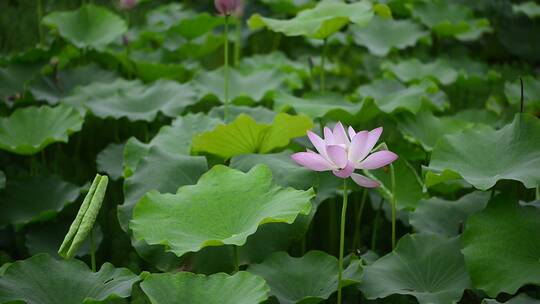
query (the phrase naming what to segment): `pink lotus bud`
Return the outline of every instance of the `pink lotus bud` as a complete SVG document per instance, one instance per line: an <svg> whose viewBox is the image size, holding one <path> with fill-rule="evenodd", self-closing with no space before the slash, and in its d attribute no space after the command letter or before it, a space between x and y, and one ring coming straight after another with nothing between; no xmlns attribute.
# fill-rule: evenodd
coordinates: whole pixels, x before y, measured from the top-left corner
<svg viewBox="0 0 540 304"><path fill-rule="evenodd" d="M217 10L220 14L225 15L238 14L243 11L242 4L242 0L214 0L215 6Z"/></svg>
<svg viewBox="0 0 540 304"><path fill-rule="evenodd" d="M120 8L124 10L130 10L134 8L137 4L137 0L120 0L119 3Z"/></svg>

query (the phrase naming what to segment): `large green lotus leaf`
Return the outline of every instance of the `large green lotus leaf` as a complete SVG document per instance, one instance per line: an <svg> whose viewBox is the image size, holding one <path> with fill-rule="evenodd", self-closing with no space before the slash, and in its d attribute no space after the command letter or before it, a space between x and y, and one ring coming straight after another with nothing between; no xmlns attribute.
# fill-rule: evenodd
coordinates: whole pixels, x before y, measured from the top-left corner
<svg viewBox="0 0 540 304"><path fill-rule="evenodd" d="M229 69L229 100L234 101L238 99L248 99L255 102L261 101L266 96L280 89L285 79L283 74L277 70L254 70L247 73L241 72L235 69ZM193 80L195 85L204 96L215 96L219 101L224 102L224 74L223 67L215 70L202 72L197 75Z"/></svg>
<svg viewBox="0 0 540 304"><path fill-rule="evenodd" d="M468 270L475 288L483 290L491 297L495 297L502 292L513 294L522 286L528 284L540 285L540 250L540 236L537 232L540 227L540 210L532 206L522 206L515 200L503 195L498 195L491 200L483 211L472 216L467 220L462 238L463 246L463 252Z"/></svg>
<svg viewBox="0 0 540 304"><path fill-rule="evenodd" d="M228 109L229 116L228 114L227 122L223 120L224 114L224 106L213 107L208 114L209 116L223 121L229 123L235 120L239 115L244 114L248 115L260 123L271 124L274 120L277 114L277 113L265 107L260 106L254 107L245 106L229 105Z"/></svg>
<svg viewBox="0 0 540 304"><path fill-rule="evenodd" d="M445 0L437 0L435 1L426 2L416 5L412 10L412 14L433 31L442 36L452 36L464 41L476 40L485 33L492 31L488 19L475 19L471 8L461 4Z"/></svg>
<svg viewBox="0 0 540 304"><path fill-rule="evenodd" d="M431 78L444 85L449 85L457 81L458 73L449 63L442 59L437 59L431 62L424 63L417 59L414 58L396 63L388 62L383 65L383 69L390 71L400 80L404 82L409 82L426 78Z"/></svg>
<svg viewBox="0 0 540 304"><path fill-rule="evenodd" d="M410 20L397 20L378 17L376 17L365 27L352 26L351 29L355 43L359 45L364 46L368 49L371 54L382 57L386 56L394 49L402 50L408 47L413 47L421 39L429 36L429 32L423 30L421 26Z"/></svg>
<svg viewBox="0 0 540 304"><path fill-rule="evenodd" d="M539 4L532 1L528 1L518 4L514 4L512 5L512 9L514 13L519 13L527 15L528 17L532 19L540 17L540 6Z"/></svg>
<svg viewBox="0 0 540 304"><path fill-rule="evenodd" d="M234 245L240 246L244 244L248 236L255 233L259 225L275 222L293 223L299 214L309 215L311 207L311 199L314 195L312 190L306 191L295 190L291 188L284 189L277 186L272 186L272 172L266 165L260 165L245 173L218 164L201 177L196 185L180 187L176 194L162 194L156 191L149 192L138 202L130 225L135 237L148 243L166 245L168 250L180 256L188 252L195 252L207 246Z"/></svg>
<svg viewBox="0 0 540 304"><path fill-rule="evenodd" d="M149 152L152 147L156 146L164 152L171 154L189 155L191 150L192 138L196 134L207 131L215 127L221 120L206 115L200 114L190 114L176 119L171 126L166 126L162 127L156 136L147 144L141 142L133 137L127 141L124 152L124 173L125 177L130 176L136 169L138 164Z"/></svg>
<svg viewBox="0 0 540 304"><path fill-rule="evenodd" d="M90 65L81 66L70 69L62 70L56 74L48 75L40 75L32 80L29 84L29 90L36 99L46 101L50 104L56 104L58 100L69 95L76 86L84 86L96 82L100 82L104 83L113 81L116 77L115 73L101 69L101 68L94 64L88 64Z"/></svg>
<svg viewBox="0 0 540 304"><path fill-rule="evenodd" d="M523 84L523 89L524 105L527 110L537 111L540 110L540 79L537 79L531 76L522 76ZM516 81L510 82L505 83L505 94L510 104L515 105L519 107L521 99L521 86L520 81L518 78Z"/></svg>
<svg viewBox="0 0 540 304"><path fill-rule="evenodd" d="M363 107L363 103L354 103L350 102L342 95L335 93L316 93L308 94L300 98L284 92L280 92L275 95L274 109L280 111L285 111L292 107L297 113L305 114L313 119L323 117L327 115L335 117L340 117L342 121L344 117L348 117L348 120L353 120L353 117L359 113Z"/></svg>
<svg viewBox="0 0 540 304"><path fill-rule="evenodd" d="M523 293L516 296L504 303L509 304L539 304L540 300L535 299L531 298L525 294ZM490 299L486 299L481 303L486 304L502 304L502 303L495 300Z"/></svg>
<svg viewBox="0 0 540 304"><path fill-rule="evenodd" d="M146 17L146 21L145 30L152 32L165 32L174 26L178 24L179 20L189 19L195 17L196 13L194 11L186 9L182 4L178 3L170 3L168 4L161 5L154 9L149 11Z"/></svg>
<svg viewBox="0 0 540 304"><path fill-rule="evenodd" d="M0 207L2 211L0 214L0 226L9 224L18 225L23 225L31 222L42 221L53 217L59 212L68 204L72 203L80 196L80 188L75 185L66 182L55 176L52 175L48 176L43 176L29 177L18 179L10 179L7 184L5 189L0 192Z"/></svg>
<svg viewBox="0 0 540 304"><path fill-rule="evenodd" d="M436 143L445 135L457 133L467 128L471 128L475 124L453 117L438 117L432 114L431 112L423 110L414 115L410 113L400 113L397 118L399 130L403 133L405 138L411 142L420 144L425 151L432 151Z"/></svg>
<svg viewBox="0 0 540 304"><path fill-rule="evenodd" d="M273 12L287 14L293 14L305 9L314 5L313 0L261 0L261 2L269 6Z"/></svg>
<svg viewBox="0 0 540 304"><path fill-rule="evenodd" d="M305 115L292 116L285 113L280 113L275 116L273 124L262 124L257 122L249 116L244 114L239 115L232 123L225 125L219 125L212 131L203 133L193 138L193 147L194 151L211 153L227 159L231 157L243 154L256 153L268 153L276 149L288 145L290 140L297 137L305 136L306 132L313 127L312 121Z"/></svg>
<svg viewBox="0 0 540 304"><path fill-rule="evenodd" d="M420 201L417 208L410 215L410 223L415 229L415 231L423 233L435 233L451 237L456 236L460 234L460 229L468 217L484 209L489 199L489 193L476 191L466 195L455 201L444 200L436 197Z"/></svg>
<svg viewBox="0 0 540 304"><path fill-rule="evenodd" d="M63 240L69 229L70 223L65 221L61 222L54 221L54 222L49 221L30 225L26 228L25 243L30 255L35 255L41 253L46 253L54 257L59 258L58 250L62 244ZM87 237L74 255L80 257L90 254L90 238ZM99 225L95 225L93 229L94 245L97 251L103 239L103 234Z"/></svg>
<svg viewBox="0 0 540 304"><path fill-rule="evenodd" d="M0 99L3 99L9 96L19 94L21 96L26 88L26 83L32 79L39 71L42 65L36 64L12 64L8 66L0 68Z"/></svg>
<svg viewBox="0 0 540 304"><path fill-rule="evenodd" d="M106 173L112 180L116 180L120 179L123 175L123 166L122 168L123 160L123 156L125 144L119 144L111 143L103 150L97 155L96 162L98 171Z"/></svg>
<svg viewBox="0 0 540 304"><path fill-rule="evenodd" d="M310 70L307 61L302 62L302 60L293 61L281 52L277 51L266 54L260 54L244 58L236 68L244 73L250 73L257 71L267 70L272 71L277 69L283 73L287 87L291 89L300 89L303 87L304 83L310 80Z"/></svg>
<svg viewBox="0 0 540 304"><path fill-rule="evenodd" d="M381 183L381 185L377 190L387 202L391 202L394 195L395 195L397 209L404 209L413 210L418 206L418 202L423 198L423 185L416 171L409 162L403 159L399 159L393 163L395 171L395 176L396 182L395 193L392 193L390 170L378 170L365 173Z"/></svg>
<svg viewBox="0 0 540 304"><path fill-rule="evenodd" d="M32 155L42 150L51 143L58 142L68 142L68 138L72 133L82 130L83 119L75 109L65 106L52 107L44 106L40 107L28 107L18 109L8 117L0 118L0 149L6 150L13 153L24 155Z"/></svg>
<svg viewBox="0 0 540 304"><path fill-rule="evenodd" d="M201 175L208 169L205 157L197 157L185 155L169 153L157 146L151 148L146 156L141 160L133 174L125 179L124 186L124 204L118 207L118 215L120 224L127 232L128 224L132 217L132 212L135 205L143 196L147 191L156 190L165 193L175 193L180 186L195 184Z"/></svg>
<svg viewBox="0 0 540 304"><path fill-rule="evenodd" d="M230 163L230 167L246 172L258 164L265 164L270 168L276 184L283 187L293 187L291 188L306 190L313 186L317 177L315 172L299 166L291 160L292 151L283 151L283 152L271 154L247 154L233 157Z"/></svg>
<svg viewBox="0 0 540 304"><path fill-rule="evenodd" d="M83 111L87 109L99 118L112 118L117 119L125 117L132 121L136 121L140 120L152 122L160 112L169 117L176 117L188 106L196 103L198 99L194 89L191 85L178 83L170 80L159 80L152 84L146 85L138 80L129 81L122 79L117 79L116 81L108 83L95 83L82 87L78 87L74 90L72 95L63 100L63 102L74 106Z"/></svg>
<svg viewBox="0 0 540 304"><path fill-rule="evenodd" d="M446 136L438 142L432 153L429 169L436 173L450 170L460 175L468 182L480 190L486 190L495 185L498 180L509 179L520 181L528 188L533 188L540 184L540 132L540 121L535 117L525 114L518 114L512 123L505 126L499 130L484 128L477 130L469 129L457 134ZM486 147L493 147L487 154Z"/></svg>
<svg viewBox="0 0 540 304"><path fill-rule="evenodd" d="M224 18L217 16L213 16L207 13L202 13L190 18L184 18L175 25L168 30L179 34L185 38L191 40L201 36L211 31L216 27L224 23Z"/></svg>
<svg viewBox="0 0 540 304"><path fill-rule="evenodd" d="M278 252L273 254L260 264L254 264L249 267L248 271L263 278L270 287L270 295L276 297L281 304L310 303L319 303L329 298L331 294L337 290L338 280L338 260L334 257L326 253L319 251L311 251L299 258L290 257L286 252ZM356 260L344 271L343 286L345 286L359 282L361 278L361 271L360 261Z"/></svg>
<svg viewBox="0 0 540 304"><path fill-rule="evenodd" d="M108 10L104 8L92 5L84 5L77 10L65 12L54 12L44 17L42 21L44 24L58 31L61 36L79 48L86 48L91 47L97 49L103 49L105 46L119 38L127 30L127 26L124 20Z"/></svg>
<svg viewBox="0 0 540 304"><path fill-rule="evenodd" d="M81 260L56 260L45 254L40 254L25 260L13 263L0 278L0 302L22 301L29 304L44 304L63 303L70 304L93 303L122 298L130 297L132 286L140 279L126 268L116 268L111 264L105 263L98 272L93 273Z"/></svg>
<svg viewBox="0 0 540 304"><path fill-rule="evenodd" d="M457 303L461 297L464 290L470 287L470 279L465 268L464 258L460 251L460 245L459 238L449 238L434 234L416 234L404 236L400 239L395 250L391 253L364 267L364 274L360 288L368 299L382 298L394 294L411 295L415 297L420 304L450 304Z"/></svg>
<svg viewBox="0 0 540 304"><path fill-rule="evenodd" d="M407 87L397 80L391 79L378 79L369 84L360 86L358 90L360 96L373 98L377 107L382 111L386 113L391 113L400 110L405 110L416 114L424 105L435 110L443 110L449 105L445 94L439 90L436 84L430 81L424 81L418 84L413 84Z"/></svg>
<svg viewBox="0 0 540 304"><path fill-rule="evenodd" d="M145 274L141 287L144 292L149 298L152 304L168 304L179 303L202 304L253 304L260 303L268 298L269 289L265 282L262 278L243 271L239 271L233 275L229 275L224 273L219 273L208 276L188 272L153 274Z"/></svg>
<svg viewBox="0 0 540 304"><path fill-rule="evenodd" d="M265 27L275 32L283 33L287 36L302 36L319 39L324 39L336 32L340 30L350 22L359 25L365 25L370 22L373 16L372 5L366 1L361 1L349 4L338 0L324 0L318 3L316 7L302 11L292 19L286 20L281 20L263 17L258 14L253 15L248 21L249 27L253 30Z"/></svg>

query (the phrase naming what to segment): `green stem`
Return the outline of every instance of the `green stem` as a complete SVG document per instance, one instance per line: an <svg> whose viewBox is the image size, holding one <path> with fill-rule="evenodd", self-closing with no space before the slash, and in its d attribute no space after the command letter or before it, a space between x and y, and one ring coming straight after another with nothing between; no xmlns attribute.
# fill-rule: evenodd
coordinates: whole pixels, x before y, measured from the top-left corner
<svg viewBox="0 0 540 304"><path fill-rule="evenodd" d="M43 15L43 5L42 1L44 0L38 0L37 3L37 21L38 25L39 41L42 46L44 43L44 36L43 29L41 23L41 22Z"/></svg>
<svg viewBox="0 0 540 304"><path fill-rule="evenodd" d="M360 229L363 212L365 205L368 192L368 190L364 188L361 199L359 210L355 219L355 228L353 240L353 247L358 249L361 245L361 236Z"/></svg>
<svg viewBox="0 0 540 304"><path fill-rule="evenodd" d="M536 189L536 200L540 200L540 187L539 185Z"/></svg>
<svg viewBox="0 0 540 304"><path fill-rule="evenodd" d="M92 272L96 272L96 264L95 251L94 236L93 229L91 229L90 234L90 248L91 262L91 266Z"/></svg>
<svg viewBox="0 0 540 304"><path fill-rule="evenodd" d="M229 92L229 45L228 47L229 42L228 38L229 24L229 17L227 14L225 17L225 21L224 44L224 119L227 123L228 115Z"/></svg>
<svg viewBox="0 0 540 304"><path fill-rule="evenodd" d="M393 165L394 164L390 164L391 184L392 190L391 188L392 194L391 202L392 214L392 249L396 248L395 247L396 239L396 194L395 189L396 185L395 180L395 171Z"/></svg>
<svg viewBox="0 0 540 304"><path fill-rule="evenodd" d="M346 216L347 202L348 195L347 190L347 179L344 179L343 200L342 210L341 215L340 241L339 256L339 261L338 284L338 299L337 303L340 304L342 303L342 284L343 262L344 251L345 231Z"/></svg>
<svg viewBox="0 0 540 304"><path fill-rule="evenodd" d="M238 250L238 246L234 245L233 246L233 250L234 268L234 273L237 273L239 270L239 259Z"/></svg>
<svg viewBox="0 0 540 304"><path fill-rule="evenodd" d="M320 73L320 89L321 91L325 91L325 64L327 55L327 51L328 45L326 37L324 40L323 46L323 50L321 58Z"/></svg>
<svg viewBox="0 0 540 304"><path fill-rule="evenodd" d="M237 66L239 65L241 55L242 37L242 20L239 16L236 20L236 33L235 50L234 59L235 57L234 65Z"/></svg>

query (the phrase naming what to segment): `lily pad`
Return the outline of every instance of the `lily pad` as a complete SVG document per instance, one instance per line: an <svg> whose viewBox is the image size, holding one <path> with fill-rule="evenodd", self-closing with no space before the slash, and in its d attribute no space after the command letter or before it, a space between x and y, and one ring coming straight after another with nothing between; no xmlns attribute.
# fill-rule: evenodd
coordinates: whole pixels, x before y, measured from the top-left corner
<svg viewBox="0 0 540 304"><path fill-rule="evenodd" d="M414 143L419 143L425 151L432 151L437 142L444 136L450 134L454 134L471 127L475 124L453 117L438 117L427 111L420 111L414 115L410 113L401 113L398 117L398 128L404 135L406 139Z"/></svg>
<svg viewBox="0 0 540 304"><path fill-rule="evenodd" d="M110 71L104 70L94 64L87 65L59 71L54 75L40 75L34 78L29 84L29 90L36 99L46 101L50 104L56 104L61 99L69 95L76 86L85 86L95 82L99 82L103 83L110 82L117 78L116 74Z"/></svg>
<svg viewBox="0 0 540 304"><path fill-rule="evenodd" d="M64 12L54 12L44 17L42 22L51 28L57 30L59 35L81 49L91 47L97 49L102 49L110 43L118 39L127 29L127 25L123 19L106 9L95 5L84 5L77 10Z"/></svg>
<svg viewBox="0 0 540 304"><path fill-rule="evenodd" d="M514 13L519 13L527 15L528 17L532 19L540 17L540 6L539 4L532 1L528 1L518 4L514 4L512 5L512 9Z"/></svg>
<svg viewBox="0 0 540 304"><path fill-rule="evenodd" d="M0 303L20 301L31 304L66 303L92 303L130 297L132 286L140 279L126 268L116 268L111 264L105 263L98 272L94 273L80 260L66 260L62 261L56 260L45 254L39 254L28 259L14 263L7 268L3 276L0 276Z"/></svg>
<svg viewBox="0 0 540 304"><path fill-rule="evenodd" d="M233 275L229 275L224 273L219 273L208 276L186 272L154 274L145 274L141 287L144 292L149 298L153 304L168 304L172 301L176 303L205 304L251 304L260 303L267 299L269 289L263 279L247 272L241 271Z"/></svg>
<svg viewBox="0 0 540 304"><path fill-rule="evenodd" d="M447 62L441 59L437 59L431 62L424 63L415 58L410 60L401 61L397 64L390 62L383 64L383 69L390 71L400 80L404 82L418 81L427 78L431 78L444 85L449 85L455 82L458 76L458 72Z"/></svg>
<svg viewBox="0 0 540 304"><path fill-rule="evenodd" d="M82 111L89 110L96 116L102 118L113 118L115 119L126 118L132 121L145 121L150 122L154 120L159 113L172 117L178 116L187 106L195 104L198 100L197 95L191 85L182 84L169 80L159 80L149 85L144 85L141 81L137 80L130 81L122 79L117 79L116 81L108 83L95 83L82 87L78 87L74 90L72 95L64 99L63 102L74 106Z"/></svg>
<svg viewBox="0 0 540 304"><path fill-rule="evenodd" d="M207 13L203 13L195 15L191 18L184 18L182 19L169 29L169 32L173 32L179 34L186 39L191 40L201 36L211 31L216 27L224 23L224 18L217 16L213 16Z"/></svg>
<svg viewBox="0 0 540 304"><path fill-rule="evenodd" d="M459 238L449 238L434 234L415 234L405 236L400 239L395 250L371 264L364 267L364 276L360 288L368 299L382 298L393 294L412 295L422 304L436 303L441 304L455 304L461 297L465 289L470 288L470 280L466 270L463 256L460 251L460 245Z"/></svg>
<svg viewBox="0 0 540 304"><path fill-rule="evenodd" d="M351 29L355 43L359 45L364 46L368 49L371 54L381 57L387 56L394 49L402 50L416 45L418 41L429 36L429 32L425 31L420 25L410 20L397 20L378 17L374 17L366 27L361 27L353 26Z"/></svg>
<svg viewBox="0 0 540 304"><path fill-rule="evenodd" d="M111 143L103 150L97 155L96 164L97 162L97 168L99 172L105 172L112 180L116 180L120 179L123 175L123 166L122 168L123 160L123 156L125 144L117 144Z"/></svg>
<svg viewBox="0 0 540 304"><path fill-rule="evenodd" d="M358 92L360 96L373 98L377 107L382 111L386 113L391 113L400 110L405 110L416 114L424 105L435 110L444 110L448 105L447 96L441 91L439 91L437 85L430 81L424 81L418 84L413 84L407 87L397 80L391 79L378 79L369 84L363 85L359 87Z"/></svg>
<svg viewBox="0 0 540 304"><path fill-rule="evenodd" d="M143 240L149 244L159 244L166 245L168 250L180 256L188 252L195 252L207 246L234 245L240 246L244 244L248 236L256 232L258 226L267 223L278 222L293 223L299 214L309 215L311 207L311 199L314 195L313 190L301 191L290 188L285 189L272 185L272 175L268 166L260 165L245 173L218 164L202 176L196 185L180 187L176 194L162 194L156 191L148 192L137 204L130 226L136 239Z"/></svg>
<svg viewBox="0 0 540 304"><path fill-rule="evenodd" d="M58 142L68 142L68 136L81 130L83 122L83 118L79 115L75 109L65 106L59 106L54 108L46 106L41 107L29 107L17 109L8 117L0 118L0 149L6 150L13 153L24 155L32 155L42 150L51 143Z"/></svg>
<svg viewBox="0 0 540 304"><path fill-rule="evenodd" d="M280 89L285 80L284 75L277 70L255 70L247 73L239 71L235 69L229 69L229 100L233 102L240 99L247 99L254 102L259 101ZM203 96L213 96L224 103L224 70L221 68L215 70L202 72L195 76L193 82Z"/></svg>
<svg viewBox="0 0 540 304"><path fill-rule="evenodd" d="M219 125L213 130L199 135L193 138L193 147L194 151L214 154L226 159L237 155L253 153L268 153L276 149L288 145L290 140L297 137L305 136L306 132L313 127L313 122L305 115L292 116L284 113L276 114L273 124L260 124L248 115L242 114L237 117L235 121L227 125Z"/></svg>
<svg viewBox="0 0 540 304"><path fill-rule="evenodd" d="M147 156L152 147L158 147L161 151L172 154L189 155L191 150L192 137L199 133L212 129L221 121L217 119L203 114L190 114L178 118L173 122L171 126L166 126L162 127L156 136L147 144L141 142L132 136L127 142L124 151L124 173L127 178L135 171L140 160Z"/></svg>
<svg viewBox="0 0 540 304"><path fill-rule="evenodd" d="M8 66L0 68L0 99L3 99L13 95L22 95L26 89L26 85L39 71L42 65L36 64L12 64Z"/></svg>
<svg viewBox="0 0 540 304"><path fill-rule="evenodd" d="M285 252L278 252L273 254L262 263L251 265L248 269L248 271L263 278L270 287L270 295L276 297L281 304L308 303L318 303L330 297L330 295L336 291L338 286L338 261L335 257L320 251L311 251L302 257L298 258L291 257ZM346 286L360 282L362 271L360 260L357 260L352 262L344 272L343 281L343 286Z"/></svg>
<svg viewBox="0 0 540 304"><path fill-rule="evenodd" d="M261 2L269 6L273 12L286 14L295 13L314 5L313 0L261 0Z"/></svg>
<svg viewBox="0 0 540 304"><path fill-rule="evenodd" d="M314 184L317 177L315 172L300 166L293 162L291 158L292 152L288 151L283 151L283 152L271 154L247 154L236 156L231 159L230 166L232 168L247 172L258 164L265 164L270 168L276 184L283 187L291 187L297 189L307 190Z"/></svg>
<svg viewBox="0 0 540 304"><path fill-rule="evenodd" d="M208 169L205 157L198 157L168 153L157 146L151 148L146 156L141 160L133 174L127 178L124 183L124 204L118 206L118 216L121 227L126 231L128 230L128 224L132 216L132 212L135 205L143 196L147 191L156 190L165 193L175 193L179 186L195 184L201 175Z"/></svg>
<svg viewBox="0 0 540 304"><path fill-rule="evenodd" d="M456 236L460 234L460 229L467 218L473 214L483 210L486 206L489 199L489 193L476 191L465 195L456 201L450 201L434 197L429 199L420 201L417 208L410 215L410 224L414 227L416 231L423 233L435 233L451 237Z"/></svg>
<svg viewBox="0 0 540 304"><path fill-rule="evenodd" d="M540 110L540 80L535 78L531 76L525 76L522 78L523 82L523 89L524 105L526 110L531 110L536 111ZM516 81L510 82L505 83L505 94L510 104L519 107L521 99L521 86L520 81L518 78Z"/></svg>
<svg viewBox="0 0 540 304"><path fill-rule="evenodd" d="M24 225L33 222L43 221L53 217L67 205L74 202L80 196L80 188L70 183L65 182L58 177L53 175L49 176L43 176L29 177L18 179L9 179L7 186L0 194L0 207L3 211L0 214L0 226L9 224L16 225Z"/></svg>
<svg viewBox="0 0 540 304"><path fill-rule="evenodd" d="M491 297L495 297L502 292L513 294L522 286L528 284L540 285L540 253L537 249L540 245L540 236L536 232L540 227L540 210L532 206L520 206L516 200L510 198L506 195L496 195L488 204L487 208L481 212L471 216L467 221L462 239L463 245L463 252L468 270L475 288L483 290Z"/></svg>
<svg viewBox="0 0 540 304"><path fill-rule="evenodd" d="M445 0L436 0L417 4L412 10L412 14L433 31L439 35L455 37L460 40L467 41L479 39L484 33L492 31L488 19L483 19L474 18L472 9L465 5Z"/></svg>
<svg viewBox="0 0 540 304"><path fill-rule="evenodd" d="M253 15L248 21L250 28L254 30L266 27L275 32L279 32L289 36L302 36L319 39L324 39L337 32L349 23L360 25L365 25L369 23L373 16L372 5L366 1L360 1L351 4L335 0L323 0L317 4L314 8L301 11L298 15L291 19L287 20L281 20L263 17L258 14Z"/></svg>
<svg viewBox="0 0 540 304"><path fill-rule="evenodd" d="M354 103L350 102L342 95L335 93L315 93L306 95L301 98L289 94L284 92L280 92L275 96L274 109L283 111L292 108L298 113L304 114L313 119L319 118L328 115L335 117L340 117L349 116L349 120L353 119L352 117L359 114L360 111L363 107L363 103Z"/></svg>
<svg viewBox="0 0 540 304"><path fill-rule="evenodd" d="M478 189L486 190L495 185L498 180L509 179L520 181L528 188L533 188L540 184L540 171L536 169L540 167L540 121L536 118L527 114L521 115L517 114L512 123L505 126L499 130L484 128L480 130L466 130L458 134L446 136L438 142L433 151L429 167L435 173L440 173L446 170L450 170L460 175L468 182ZM486 147L496 147L496 149L490 149L490 153L486 153Z"/></svg>

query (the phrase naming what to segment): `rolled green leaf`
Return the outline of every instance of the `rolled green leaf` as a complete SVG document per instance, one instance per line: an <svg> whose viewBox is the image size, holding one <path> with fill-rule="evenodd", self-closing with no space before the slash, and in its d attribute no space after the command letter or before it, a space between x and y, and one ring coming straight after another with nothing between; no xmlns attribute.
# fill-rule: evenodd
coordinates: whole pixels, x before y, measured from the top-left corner
<svg viewBox="0 0 540 304"><path fill-rule="evenodd" d="M102 204L108 183L108 177L97 174L78 212L76 217L71 226L58 252L61 256L67 259L73 257L92 229Z"/></svg>

